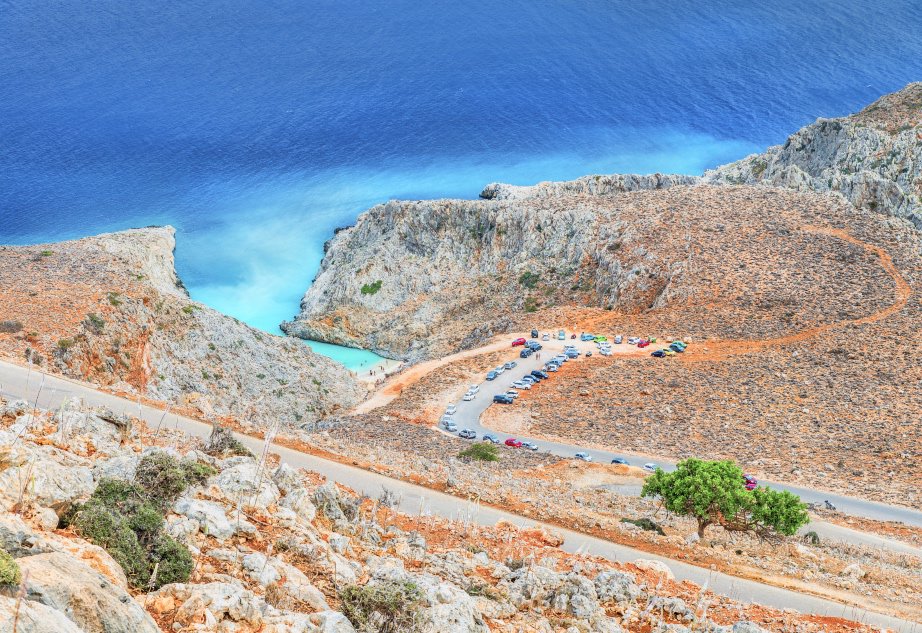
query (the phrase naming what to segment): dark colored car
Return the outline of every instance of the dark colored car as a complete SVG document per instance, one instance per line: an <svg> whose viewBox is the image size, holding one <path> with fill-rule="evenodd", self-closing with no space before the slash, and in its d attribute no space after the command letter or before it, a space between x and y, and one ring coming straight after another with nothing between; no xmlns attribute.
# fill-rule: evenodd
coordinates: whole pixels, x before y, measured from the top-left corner
<svg viewBox="0 0 922 633"><path fill-rule="evenodd" d="M545 379L549 378L549 374L543 371L539 370L532 370L531 375L541 379Z"/></svg>
<svg viewBox="0 0 922 633"><path fill-rule="evenodd" d="M620 458L615 458L611 460L611 464L629 465L629 463L627 460Z"/></svg>
<svg viewBox="0 0 922 633"><path fill-rule="evenodd" d="M670 345L669 349L675 352L679 353L683 353L686 349L684 347L675 343L674 343Z"/></svg>
<svg viewBox="0 0 922 633"><path fill-rule="evenodd" d="M497 373L494 371L489 371L486 376L486 380L490 381L494 380L497 376Z"/></svg>
<svg viewBox="0 0 922 633"><path fill-rule="evenodd" d="M506 404L512 404L514 401L514 399L504 394L498 394L493 397L493 402L497 403Z"/></svg>
<svg viewBox="0 0 922 633"><path fill-rule="evenodd" d="M538 330L537 329L533 329L531 332L531 338L538 338L539 334Z"/></svg>
<svg viewBox="0 0 922 633"><path fill-rule="evenodd" d="M520 353L520 358L527 358L531 356L533 352L531 349L523 349Z"/></svg>
<svg viewBox="0 0 922 633"><path fill-rule="evenodd" d="M512 347L518 346L522 346L526 344L526 339L524 338L516 338L518 339L514 339L512 343Z"/></svg>
<svg viewBox="0 0 922 633"><path fill-rule="evenodd" d="M484 442L488 442L494 444L498 444L499 442L498 438L494 435L490 434L485 434L481 437Z"/></svg>
<svg viewBox="0 0 922 633"><path fill-rule="evenodd" d="M662 350L657 350L653 352L652 351L651 356L659 358L667 356L666 355L666 353Z"/></svg>

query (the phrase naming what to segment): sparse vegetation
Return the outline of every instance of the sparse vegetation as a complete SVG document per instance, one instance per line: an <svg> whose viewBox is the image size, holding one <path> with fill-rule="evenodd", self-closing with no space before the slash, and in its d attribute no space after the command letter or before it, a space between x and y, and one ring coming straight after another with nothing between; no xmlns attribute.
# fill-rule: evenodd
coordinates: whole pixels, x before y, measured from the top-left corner
<svg viewBox="0 0 922 633"><path fill-rule="evenodd" d="M60 339L57 343L57 347L59 351L64 352L69 350L74 347L75 343L73 339L67 338L63 338L65 339Z"/></svg>
<svg viewBox="0 0 922 633"><path fill-rule="evenodd" d="M21 571L15 559L4 549L0 547L0 588L5 587L18 586L21 581Z"/></svg>
<svg viewBox="0 0 922 633"><path fill-rule="evenodd" d="M414 583L408 582L389 581L370 586L351 585L340 592L342 611L359 633L410 633L417 630L416 613L422 605L422 593Z"/></svg>
<svg viewBox="0 0 922 633"><path fill-rule="evenodd" d="M231 456L253 456L252 452L248 449L238 440L234 436L231 430L215 424L210 435L203 448L205 453L209 455L222 457Z"/></svg>
<svg viewBox="0 0 922 633"><path fill-rule="evenodd" d="M0 322L0 333L9 333L7 334L17 333L23 329L23 326L21 322L13 320L5 320Z"/></svg>
<svg viewBox="0 0 922 633"><path fill-rule="evenodd" d="M458 457L462 459L492 462L499 461L499 451L497 447L491 443L481 442L473 444L459 453Z"/></svg>
<svg viewBox="0 0 922 633"><path fill-rule="evenodd" d="M89 313L83 323L96 334L100 334L103 332L106 322L102 317L94 313Z"/></svg>
<svg viewBox="0 0 922 633"><path fill-rule="evenodd" d="M647 518L633 519L625 517L621 518L620 522L634 525L641 528L646 531L652 531L662 536L665 536L665 532L660 525L651 519Z"/></svg>
<svg viewBox="0 0 922 633"><path fill-rule="evenodd" d="M147 500L161 511L165 511L190 486L201 484L210 476L216 472L211 466L193 461L179 461L164 452L152 452L142 458L137 468L134 481L143 488L147 495Z"/></svg>
<svg viewBox="0 0 922 633"><path fill-rule="evenodd" d="M364 284L361 288L361 295L373 295L377 293L381 288L383 283L382 280L378 280L370 284Z"/></svg>
<svg viewBox="0 0 922 633"><path fill-rule="evenodd" d="M519 284L526 288L531 289L535 288L540 281L540 275L531 272L531 271L527 271L521 274L518 280Z"/></svg>
<svg viewBox="0 0 922 633"><path fill-rule="evenodd" d="M53 251L49 250L44 250L40 252L40 256L43 257L49 257L53 255Z"/></svg>
<svg viewBox="0 0 922 633"><path fill-rule="evenodd" d="M121 306L123 302L119 299L120 295L118 292L109 292L107 295L108 302L115 307Z"/></svg>

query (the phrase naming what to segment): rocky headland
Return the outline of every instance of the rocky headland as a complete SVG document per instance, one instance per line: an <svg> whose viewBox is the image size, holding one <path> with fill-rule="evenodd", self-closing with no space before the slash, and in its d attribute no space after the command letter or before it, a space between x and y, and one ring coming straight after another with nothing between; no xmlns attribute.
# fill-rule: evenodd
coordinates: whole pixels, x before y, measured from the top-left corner
<svg viewBox="0 0 922 633"><path fill-rule="evenodd" d="M277 420L292 424L312 422L328 414L347 408L365 396L365 391L342 366L314 353L299 341L267 334L190 299L176 274L173 261L174 231L171 227L152 227L96 236L73 241L22 247L0 247L0 352L13 360L92 382L112 390L161 401L215 419L226 417L249 419L264 427Z"/></svg>

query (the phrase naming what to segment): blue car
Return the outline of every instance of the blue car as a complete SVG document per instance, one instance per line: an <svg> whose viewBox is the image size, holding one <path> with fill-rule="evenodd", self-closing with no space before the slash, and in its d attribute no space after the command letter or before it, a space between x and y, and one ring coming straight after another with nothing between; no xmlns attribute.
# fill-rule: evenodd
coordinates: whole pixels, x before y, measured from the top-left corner
<svg viewBox="0 0 922 633"><path fill-rule="evenodd" d="M498 374L494 371L490 371L485 378L489 381L495 380Z"/></svg>
<svg viewBox="0 0 922 633"><path fill-rule="evenodd" d="M498 394L493 397L493 402L497 403L506 404L511 404L515 401L513 398L504 394Z"/></svg>

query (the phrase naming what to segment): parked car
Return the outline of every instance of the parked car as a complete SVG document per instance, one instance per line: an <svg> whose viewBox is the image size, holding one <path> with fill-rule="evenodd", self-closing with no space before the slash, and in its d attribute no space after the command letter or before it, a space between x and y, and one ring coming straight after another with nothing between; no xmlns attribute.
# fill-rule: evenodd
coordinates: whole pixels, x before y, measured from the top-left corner
<svg viewBox="0 0 922 633"><path fill-rule="evenodd" d="M640 348L644 348L650 345L650 341L645 339L643 339L637 343L637 347Z"/></svg>
<svg viewBox="0 0 922 633"><path fill-rule="evenodd" d="M505 363L503 367L504 367L505 370L509 370L514 368L517 366L517 362L513 361L510 361Z"/></svg>
<svg viewBox="0 0 922 633"><path fill-rule="evenodd" d="M446 414L448 415L452 415L456 413L457 409L456 405L454 404L449 404L446 409Z"/></svg>
<svg viewBox="0 0 922 633"><path fill-rule="evenodd" d="M591 351L587 351L585 355L587 357L591 357L593 353Z"/></svg>
<svg viewBox="0 0 922 633"><path fill-rule="evenodd" d="M629 337L626 342L630 345L636 345L641 339L638 337Z"/></svg>
<svg viewBox="0 0 922 633"><path fill-rule="evenodd" d="M580 460L588 462L592 462L592 458L588 453L584 452L579 452L575 453L574 458Z"/></svg>
<svg viewBox="0 0 922 633"><path fill-rule="evenodd" d="M498 374L495 370L492 370L486 374L486 380L491 381L497 378Z"/></svg>
<svg viewBox="0 0 922 633"><path fill-rule="evenodd" d="M679 353L683 353L685 350L685 346L680 345L676 343L672 343L669 347L669 349L675 352Z"/></svg>
<svg viewBox="0 0 922 633"><path fill-rule="evenodd" d="M591 341L595 339L595 335L587 333L581 333L580 338L581 341Z"/></svg>
<svg viewBox="0 0 922 633"><path fill-rule="evenodd" d="M500 365L493 369L499 375L505 372L505 365Z"/></svg>
<svg viewBox="0 0 922 633"><path fill-rule="evenodd" d="M532 349L525 348L527 349L523 349L520 353L520 358L524 358L522 359L529 358L533 353Z"/></svg>
<svg viewBox="0 0 922 633"><path fill-rule="evenodd" d="M607 337L603 336L595 336L593 340L598 343L602 343L608 341Z"/></svg>
<svg viewBox="0 0 922 633"><path fill-rule="evenodd" d="M495 444L499 444L499 440L495 435L491 434L485 434L481 437L483 441Z"/></svg>
<svg viewBox="0 0 922 633"><path fill-rule="evenodd" d="M550 339L550 335L548 333L544 333L541 338L543 341L547 341Z"/></svg>
<svg viewBox="0 0 922 633"><path fill-rule="evenodd" d="M540 343L537 343L539 342L532 340L530 340L526 342L525 347L530 350L535 351L535 347L540 347Z"/></svg>
<svg viewBox="0 0 922 633"><path fill-rule="evenodd" d="M565 340L566 338L565 331L563 330L559 330L558 335L558 339L561 340Z"/></svg>
<svg viewBox="0 0 922 633"><path fill-rule="evenodd" d="M646 463L642 466L643 470L650 472L654 472L659 468L658 464L650 462L651 463Z"/></svg>
<svg viewBox="0 0 922 633"><path fill-rule="evenodd" d="M518 448L522 447L523 443L515 438L509 438L505 440L504 444L509 447Z"/></svg>
<svg viewBox="0 0 922 633"><path fill-rule="evenodd" d="M663 350L656 350L651 353L651 356L659 358L665 357L666 355L665 351Z"/></svg>
<svg viewBox="0 0 922 633"><path fill-rule="evenodd" d="M512 404L514 400L510 397L504 394L498 394L493 396L493 402L495 403L508 404Z"/></svg>
<svg viewBox="0 0 922 633"><path fill-rule="evenodd" d="M521 346L525 345L526 341L526 339L520 337L513 340L512 345L512 347Z"/></svg>
<svg viewBox="0 0 922 633"><path fill-rule="evenodd" d="M462 400L465 401L471 401L475 399L476 395L477 394L473 393L468 392L463 396Z"/></svg>
<svg viewBox="0 0 922 633"><path fill-rule="evenodd" d="M538 338L539 334L538 330L536 329L532 329L531 334L531 338Z"/></svg>
<svg viewBox="0 0 922 633"><path fill-rule="evenodd" d="M525 448L529 450L536 451L538 450L538 445L532 442L524 441L522 443L522 448Z"/></svg>
<svg viewBox="0 0 922 633"><path fill-rule="evenodd" d="M566 353L567 358L572 359L573 359L577 358L580 354L581 353L576 350L568 350Z"/></svg>
<svg viewBox="0 0 922 633"><path fill-rule="evenodd" d="M611 350L607 349L604 349L599 352L601 356L611 356L612 354Z"/></svg>
<svg viewBox="0 0 922 633"><path fill-rule="evenodd" d="M550 377L547 373L540 370L532 370L531 375L537 378L542 379L546 379Z"/></svg>
<svg viewBox="0 0 922 633"><path fill-rule="evenodd" d="M629 465L629 463L627 460L620 458L615 458L611 460L611 464Z"/></svg>
<svg viewBox="0 0 922 633"><path fill-rule="evenodd" d="M458 434L460 438L465 439L476 439L476 432L470 429L462 429Z"/></svg>
<svg viewBox="0 0 922 633"><path fill-rule="evenodd" d="M753 476L748 474L744 474L743 476L745 488L750 491L757 487L758 483L757 479Z"/></svg>
<svg viewBox="0 0 922 633"><path fill-rule="evenodd" d="M620 335L616 335L614 340L615 344L622 344L623 340L623 336L619 334Z"/></svg>
<svg viewBox="0 0 922 633"><path fill-rule="evenodd" d="M666 356L675 356L676 354L677 353L673 350L671 349L662 350Z"/></svg>
<svg viewBox="0 0 922 633"><path fill-rule="evenodd" d="M531 384L520 380L513 382L510 386L515 389L524 390L531 390Z"/></svg>
<svg viewBox="0 0 922 633"><path fill-rule="evenodd" d="M519 397L519 395L517 391L513 390L510 390L506 392L505 393L506 396L512 398L513 400Z"/></svg>
<svg viewBox="0 0 922 633"><path fill-rule="evenodd" d="M440 421L444 423L446 422L450 422L454 419L453 418L452 416L448 414L444 414L440 419Z"/></svg>
<svg viewBox="0 0 922 633"><path fill-rule="evenodd" d="M468 390L469 393L473 393L475 394L479 392L480 388L478 385L471 385Z"/></svg>
<svg viewBox="0 0 922 633"><path fill-rule="evenodd" d="M554 363L549 363L545 365L545 370L549 372L557 372L560 366Z"/></svg>
<svg viewBox="0 0 922 633"><path fill-rule="evenodd" d="M538 382L538 379L533 376L529 374L524 376L520 379L520 380L529 384L534 384Z"/></svg>
<svg viewBox="0 0 922 633"><path fill-rule="evenodd" d="M450 422L443 425L443 428L447 431L452 433L457 431L457 427L455 423L454 422Z"/></svg>

